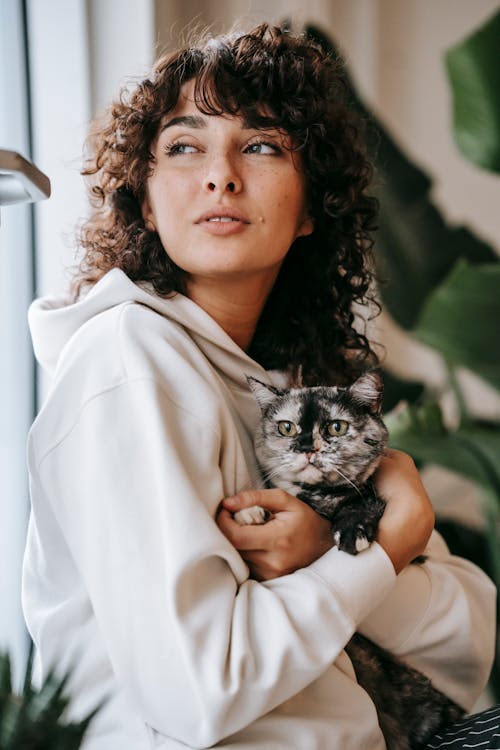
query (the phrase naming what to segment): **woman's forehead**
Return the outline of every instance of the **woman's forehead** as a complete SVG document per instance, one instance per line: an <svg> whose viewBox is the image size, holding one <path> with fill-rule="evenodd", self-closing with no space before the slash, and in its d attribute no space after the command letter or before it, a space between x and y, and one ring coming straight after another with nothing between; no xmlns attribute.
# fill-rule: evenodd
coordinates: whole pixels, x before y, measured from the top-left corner
<svg viewBox="0 0 500 750"><path fill-rule="evenodd" d="M177 101L174 107L167 112L161 119L159 129L161 131L171 122L180 118L184 120L187 116L187 121L183 123L189 127L202 127L207 124L208 118L217 117L222 117L228 120L237 120L241 125L242 129L255 130L255 124L252 124L243 112L234 112L233 107L225 113L213 113L207 112L207 108L206 101L203 97L203 92L197 92L196 87L197 79L193 78L182 84ZM268 117L272 118L272 112L263 105L255 108L259 116ZM288 134L281 128L275 128L284 135Z"/></svg>
<svg viewBox="0 0 500 750"><path fill-rule="evenodd" d="M200 98L195 97L196 79L192 79L182 84L177 102L160 120L159 133L171 126L180 125L197 129L202 129L208 127L212 118L222 118L229 121L233 121L244 130L255 130L256 126L243 113L231 112L216 114L207 113L206 106ZM259 114L264 116L269 114L263 106ZM285 138L288 134L281 129L276 128ZM275 128L267 128L271 131Z"/></svg>

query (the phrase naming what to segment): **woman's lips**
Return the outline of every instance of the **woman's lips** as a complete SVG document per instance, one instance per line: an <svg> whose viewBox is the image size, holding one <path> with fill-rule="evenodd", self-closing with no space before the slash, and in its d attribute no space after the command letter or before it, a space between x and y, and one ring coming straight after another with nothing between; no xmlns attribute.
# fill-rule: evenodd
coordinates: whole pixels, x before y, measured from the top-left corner
<svg viewBox="0 0 500 750"><path fill-rule="evenodd" d="M220 236L226 236L241 232L244 228L250 224L246 216L236 210L216 207L204 213L197 219L195 223L208 233Z"/></svg>
<svg viewBox="0 0 500 750"><path fill-rule="evenodd" d="M242 232L250 224L239 219L221 220L216 220L213 219L209 220L204 220L196 224L204 231L214 235L225 236L236 234Z"/></svg>

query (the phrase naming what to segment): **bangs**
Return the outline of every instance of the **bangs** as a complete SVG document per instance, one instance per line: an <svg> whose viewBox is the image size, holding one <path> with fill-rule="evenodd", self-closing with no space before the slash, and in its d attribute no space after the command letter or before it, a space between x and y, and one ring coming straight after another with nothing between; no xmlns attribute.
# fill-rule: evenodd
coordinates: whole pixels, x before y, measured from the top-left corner
<svg viewBox="0 0 500 750"><path fill-rule="evenodd" d="M295 145L304 141L311 121L311 111L306 105L309 98L304 96L304 87L308 87L307 61L290 46L285 33L274 36L271 40L254 32L250 34L219 37L208 41L203 47L185 49L167 64L167 69L161 70L161 78L169 83L170 93L168 107L163 114L176 105L182 85L194 79L194 95L196 105L202 114L240 116L252 127L260 129L277 129L291 136Z"/></svg>

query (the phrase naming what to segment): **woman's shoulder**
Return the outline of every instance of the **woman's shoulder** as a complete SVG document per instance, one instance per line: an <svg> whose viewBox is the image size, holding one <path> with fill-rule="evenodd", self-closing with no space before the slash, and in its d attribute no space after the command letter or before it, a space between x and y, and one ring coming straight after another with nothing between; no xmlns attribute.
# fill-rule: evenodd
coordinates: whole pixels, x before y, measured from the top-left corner
<svg viewBox="0 0 500 750"><path fill-rule="evenodd" d="M168 397L181 406L197 409L197 403L212 400L216 382L210 374L212 368L187 331L179 322L169 319L153 309L136 302L123 302L96 315L74 332L61 353L51 387L38 420L38 430L44 420L59 426L62 434L74 424L85 405L117 389L129 392L145 384Z"/></svg>
<svg viewBox="0 0 500 750"><path fill-rule="evenodd" d="M197 359L198 349L189 333L180 323L137 301L127 301L106 310L89 320L73 334L61 355L56 376L61 377L76 377L86 371L86 379L92 372L95 377L94 387L99 389L99 380L105 388L112 383L141 377L164 378L176 367L193 369L193 360Z"/></svg>

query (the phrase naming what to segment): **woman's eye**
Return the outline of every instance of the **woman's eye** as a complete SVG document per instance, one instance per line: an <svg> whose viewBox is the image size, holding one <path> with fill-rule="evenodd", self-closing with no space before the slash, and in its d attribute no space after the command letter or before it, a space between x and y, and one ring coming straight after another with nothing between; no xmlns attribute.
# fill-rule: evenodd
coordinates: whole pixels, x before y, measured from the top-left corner
<svg viewBox="0 0 500 750"><path fill-rule="evenodd" d="M279 433L283 436L289 437L297 435L297 428L295 424L289 421L278 421L278 429Z"/></svg>
<svg viewBox="0 0 500 750"><path fill-rule="evenodd" d="M348 421L342 420L334 420L328 424L328 431L329 435L334 436L341 436L345 435L348 429L349 425Z"/></svg>
<svg viewBox="0 0 500 750"><path fill-rule="evenodd" d="M270 142L259 141L248 145L245 150L249 153L256 154L271 155L275 155L281 153L281 150L278 145Z"/></svg>
<svg viewBox="0 0 500 750"><path fill-rule="evenodd" d="M177 143L166 144L164 148L165 153L169 156L174 156L179 154L194 153L198 152L198 148L192 144L180 142L175 142Z"/></svg>

